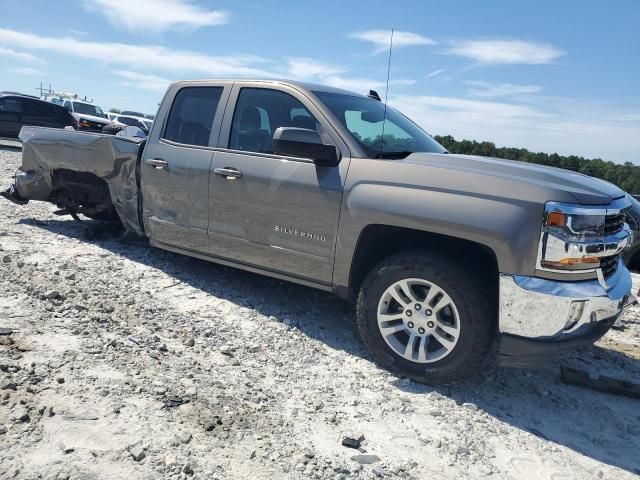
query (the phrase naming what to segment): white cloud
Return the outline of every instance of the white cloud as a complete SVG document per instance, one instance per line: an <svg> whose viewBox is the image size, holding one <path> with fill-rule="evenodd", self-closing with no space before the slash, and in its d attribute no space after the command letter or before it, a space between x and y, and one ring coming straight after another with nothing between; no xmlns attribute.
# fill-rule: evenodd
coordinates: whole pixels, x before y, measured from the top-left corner
<svg viewBox="0 0 640 480"><path fill-rule="evenodd" d="M29 53L19 52L9 48L0 47L0 56L9 58L13 60L23 61L28 62L37 62L41 61L41 59Z"/></svg>
<svg viewBox="0 0 640 480"><path fill-rule="evenodd" d="M518 85L507 83L502 83L498 84L480 81L467 81L466 83L474 87L467 92L473 96L484 97L502 97L528 95L538 93L542 91L544 87L537 85Z"/></svg>
<svg viewBox="0 0 640 480"><path fill-rule="evenodd" d="M446 69L438 69L431 72L427 75L426 74L426 78L432 78L437 76L446 71L444 70Z"/></svg>
<svg viewBox="0 0 640 480"><path fill-rule="evenodd" d="M292 78L302 80L312 80L316 78L337 75L345 72L345 68L344 67L328 64L307 58L291 58L287 60L288 66L288 70L287 74Z"/></svg>
<svg viewBox="0 0 640 480"><path fill-rule="evenodd" d="M361 94L368 93L370 89L384 89L386 85L386 80L382 79L361 78L350 76L347 68L342 66L329 64L306 58L292 58L287 61L288 67L286 76L297 80L320 83L330 86L347 90L351 90ZM415 80L407 79L396 79L389 81L390 85L401 86L411 85L415 83Z"/></svg>
<svg viewBox="0 0 640 480"><path fill-rule="evenodd" d="M375 48L374 53L380 53L388 50L390 45L391 35L391 30L366 30L352 33L348 36L351 38L362 40L373 44ZM394 31L393 36L393 44L394 48L399 47L417 45L434 45L436 42L429 38L412 32L400 31Z"/></svg>
<svg viewBox="0 0 640 480"><path fill-rule="evenodd" d="M126 70L117 70L113 72L127 80L121 83L122 86L129 86L162 93L166 91L167 88L172 81L163 77Z"/></svg>
<svg viewBox="0 0 640 480"><path fill-rule="evenodd" d="M433 134L452 135L458 139L489 140L500 146L523 147L533 151L555 152L566 155L581 155L587 157L599 157L617 162L630 161L639 162L640 142L637 125L619 120L624 116L617 111L607 106L576 104L573 100L558 98L542 98L540 103L523 105L514 103L491 101L470 100L447 97L425 96L392 96L390 103Z"/></svg>
<svg viewBox="0 0 640 480"><path fill-rule="evenodd" d="M90 59L104 64L125 66L138 70L160 70L168 72L192 72L200 75L213 76L227 76L273 77L273 73L259 66L269 62L259 57L246 55L222 56L214 56L192 51L170 49L156 45L137 45L117 43L83 41L69 37L47 37L0 28L0 44L16 46L23 48L53 52L85 59Z"/></svg>
<svg viewBox="0 0 640 480"><path fill-rule="evenodd" d="M520 40L462 40L456 42L446 51L451 54L471 59L483 64L545 64L550 63L566 53L547 43L539 43Z"/></svg>
<svg viewBox="0 0 640 480"><path fill-rule="evenodd" d="M11 68L10 71L21 75L34 76L45 76L48 74L47 73L35 68L29 67L14 67L16 68Z"/></svg>
<svg viewBox="0 0 640 480"><path fill-rule="evenodd" d="M187 0L128 0L124 1L102 0L84 0L83 5L87 11L103 15L114 27L135 32L145 31L162 32L170 30L183 29L191 30L203 27L223 24L228 22L229 18L228 13L218 10L211 10L198 6Z"/></svg>

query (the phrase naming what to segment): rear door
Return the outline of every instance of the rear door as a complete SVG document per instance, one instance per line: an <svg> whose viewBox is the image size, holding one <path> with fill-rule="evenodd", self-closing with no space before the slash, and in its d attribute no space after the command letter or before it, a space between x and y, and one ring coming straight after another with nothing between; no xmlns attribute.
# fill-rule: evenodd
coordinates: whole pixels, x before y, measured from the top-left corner
<svg viewBox="0 0 640 480"><path fill-rule="evenodd" d="M22 117L22 121L23 125L27 126L58 127L55 116L47 109L48 105L43 102L33 99L24 99L24 111Z"/></svg>
<svg viewBox="0 0 640 480"><path fill-rule="evenodd" d="M331 279L335 244L343 185L350 159L347 147L313 103L301 92L289 86L256 82L236 82L233 87L222 130L219 147L214 155L210 180L210 250L212 254L247 264L329 285ZM336 145L342 154L342 160L338 166L318 166L309 158L284 157L273 153L272 137L277 127L297 127L318 130L326 144Z"/></svg>
<svg viewBox="0 0 640 480"><path fill-rule="evenodd" d="M22 125L23 101L20 97L2 97L0 100L0 136L8 138L17 138Z"/></svg>
<svg viewBox="0 0 640 480"><path fill-rule="evenodd" d="M156 122L155 127L151 132L144 150L141 165L141 175L144 225L148 236L154 241L200 252L208 252L209 204L209 188L208 179L214 147L218 140L222 117L232 82L222 82L215 84L196 82L184 82L172 86L168 91L159 113L162 123Z"/></svg>

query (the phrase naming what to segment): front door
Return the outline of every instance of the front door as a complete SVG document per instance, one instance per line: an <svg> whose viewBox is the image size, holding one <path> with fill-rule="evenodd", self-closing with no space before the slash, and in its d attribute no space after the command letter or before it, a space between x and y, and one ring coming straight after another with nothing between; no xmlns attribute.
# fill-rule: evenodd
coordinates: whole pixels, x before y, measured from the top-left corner
<svg viewBox="0 0 640 480"><path fill-rule="evenodd" d="M234 109L227 108L220 144L213 158L210 180L211 213L210 218L210 253L266 269L320 282L330 284L343 184L349 161L347 151L318 119L318 111L311 102L296 91L285 87L281 89L255 87L235 83L228 105L236 104ZM278 156L273 153L272 138L274 131L280 126L292 126L318 130L326 142L339 146L344 156L341 163L335 167L318 166L310 159Z"/></svg>
<svg viewBox="0 0 640 480"><path fill-rule="evenodd" d="M154 125L141 161L141 178L144 210L143 215L146 233L154 241L202 252L208 251L209 198L209 172L226 99L228 86L218 86L176 86L169 90L158 117L167 119L164 124Z"/></svg>

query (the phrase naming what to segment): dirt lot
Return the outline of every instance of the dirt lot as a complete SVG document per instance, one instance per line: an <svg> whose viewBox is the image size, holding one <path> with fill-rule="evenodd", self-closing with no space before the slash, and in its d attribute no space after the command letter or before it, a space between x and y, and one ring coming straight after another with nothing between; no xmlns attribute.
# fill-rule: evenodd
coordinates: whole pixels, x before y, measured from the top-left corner
<svg viewBox="0 0 640 480"><path fill-rule="evenodd" d="M611 331L598 345L537 370L496 370L461 385L434 388L415 384L376 368L356 338L351 306L324 293L153 249L142 242L124 243L105 233L88 239L85 228L67 217L55 217L53 205L33 202L23 208L1 200L0 209L0 328L0 359L0 478L103 479L139 478L262 479L357 479L380 478L455 479L465 478L532 479L638 478L640 471L640 401L562 384L559 375L560 362L628 379L640 380L640 308L627 312L621 330ZM6 189L19 162L20 150L0 146L0 188ZM346 435L364 436L360 451L340 445ZM634 275L635 289L640 285L640 276Z"/></svg>

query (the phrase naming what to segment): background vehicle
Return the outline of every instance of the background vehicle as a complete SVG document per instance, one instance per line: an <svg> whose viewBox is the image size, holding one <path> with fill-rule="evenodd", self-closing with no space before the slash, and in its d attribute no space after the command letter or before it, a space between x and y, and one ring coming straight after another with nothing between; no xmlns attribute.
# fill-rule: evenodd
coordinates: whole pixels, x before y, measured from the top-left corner
<svg viewBox="0 0 640 480"><path fill-rule="evenodd" d="M377 94L367 97L329 87L292 82L237 80L175 82L168 90L147 140L33 128L22 129L23 161L13 187L2 195L13 201L46 200L71 213L118 220L129 230L149 237L152 246L330 291L356 303L358 331L367 349L381 366L423 383L451 382L484 368L497 349L502 363L521 366L540 363L556 353L594 342L608 330L625 308L634 303L630 275L620 257L632 238L624 217L631 205L624 192L609 183L567 171L506 160L451 154L405 116L381 103Z"/></svg>
<svg viewBox="0 0 640 480"><path fill-rule="evenodd" d="M114 122L115 118L120 114L113 112L107 112L106 115L109 120L113 122Z"/></svg>
<svg viewBox="0 0 640 480"><path fill-rule="evenodd" d="M150 131L153 121L150 120L143 117L132 116L130 115L118 114L111 118L112 122L126 126L133 126L137 127L141 129L147 133Z"/></svg>
<svg viewBox="0 0 640 480"><path fill-rule="evenodd" d="M54 128L63 128L70 126L77 128L78 124L77 120L64 108L41 100L36 97L10 92L0 92L0 138L13 139L17 140L21 128L26 125L47 127Z"/></svg>
<svg viewBox="0 0 640 480"><path fill-rule="evenodd" d="M100 107L95 105L85 98L81 99L75 94L60 92L50 92L42 97L52 103L62 106L72 113L72 114L78 121L78 129L93 132L101 132L103 127L111 123L109 119Z"/></svg>

